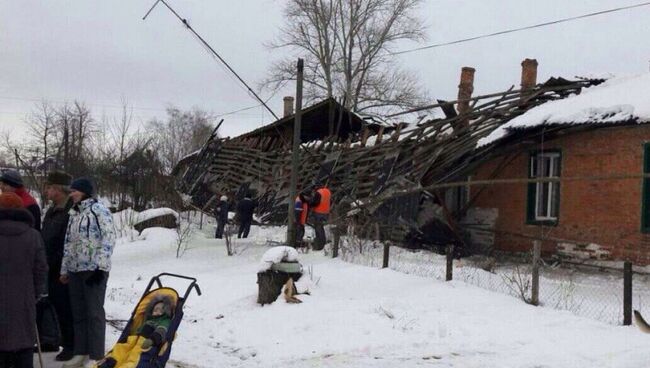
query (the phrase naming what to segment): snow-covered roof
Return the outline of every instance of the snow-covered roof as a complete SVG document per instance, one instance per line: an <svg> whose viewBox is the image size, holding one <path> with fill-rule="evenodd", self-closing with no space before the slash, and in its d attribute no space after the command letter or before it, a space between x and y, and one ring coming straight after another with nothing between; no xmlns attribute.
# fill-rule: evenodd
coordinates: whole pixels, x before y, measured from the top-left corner
<svg viewBox="0 0 650 368"><path fill-rule="evenodd" d="M612 78L599 85L583 89L581 93L559 100L549 102L534 108L522 115L499 127L486 137L479 140L477 146L482 147L508 135L509 131L547 125L565 124L569 125L588 124L611 124L635 121L640 124L650 122L650 72L638 75Z"/></svg>

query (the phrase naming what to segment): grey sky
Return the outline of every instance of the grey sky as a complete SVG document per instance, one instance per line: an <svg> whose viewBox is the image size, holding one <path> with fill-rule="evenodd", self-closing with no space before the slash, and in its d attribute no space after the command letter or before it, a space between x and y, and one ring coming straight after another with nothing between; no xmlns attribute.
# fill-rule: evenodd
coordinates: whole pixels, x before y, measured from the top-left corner
<svg viewBox="0 0 650 368"><path fill-rule="evenodd" d="M164 107L171 103L182 108L197 106L217 114L256 105L256 101L217 63L164 7L158 7L145 22L140 20L155 0L39 0L0 0L0 130L12 128L16 137L24 132L24 117L34 106L32 99L46 99L56 103L78 99L90 105L95 117L115 115L122 96L133 105L136 120L145 121L155 116L164 117ZM638 73L648 71L650 55L650 6L574 22L399 56L403 65L416 73L434 98L455 98L460 68L465 65L476 67L475 94L502 90L519 82L521 60L526 57L539 59L539 80L554 76L570 77L595 73ZM217 51L250 83L257 86L273 59L281 56L282 51L270 51L262 45L277 34L277 29L282 23L282 0L201 1L197 0L168 0ZM420 11L428 25L429 43L437 43L637 3L642 0L543 0L427 0ZM272 121L270 115L258 107L225 118L223 133L232 136ZM292 85L268 102L276 113L281 114L281 95L295 92ZM411 48L419 45L409 44L399 48ZM271 95L264 91L261 96L267 98Z"/></svg>

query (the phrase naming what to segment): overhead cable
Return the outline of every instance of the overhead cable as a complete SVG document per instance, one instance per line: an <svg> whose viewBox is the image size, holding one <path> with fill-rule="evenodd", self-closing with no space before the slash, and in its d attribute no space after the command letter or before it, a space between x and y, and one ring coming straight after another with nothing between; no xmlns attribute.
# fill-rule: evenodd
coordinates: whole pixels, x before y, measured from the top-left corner
<svg viewBox="0 0 650 368"><path fill-rule="evenodd" d="M601 15L650 5L650 2L646 2L637 4L605 10L587 14L541 23L533 25L496 32L452 41L435 44L399 51L388 53L392 55L398 55L435 48L457 44L463 43L496 36L537 28L563 23L586 18Z"/></svg>

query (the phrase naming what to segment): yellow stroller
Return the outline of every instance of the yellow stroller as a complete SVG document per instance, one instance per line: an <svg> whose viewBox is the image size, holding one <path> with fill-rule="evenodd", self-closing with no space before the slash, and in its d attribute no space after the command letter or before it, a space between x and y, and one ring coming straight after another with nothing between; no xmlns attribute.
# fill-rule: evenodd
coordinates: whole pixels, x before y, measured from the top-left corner
<svg viewBox="0 0 650 368"><path fill-rule="evenodd" d="M160 368L165 367L170 355L174 338L183 316L183 307L192 289L196 289L197 295L202 295L195 278L167 273L161 273L151 279L143 295L134 310L118 341L102 360L97 364L97 368ZM169 315L160 344L143 344L144 340L151 338L142 332L143 326L149 317L153 304L163 301L169 308ZM163 286L160 279L164 276L185 279L191 281L182 298L173 288ZM151 289L155 281L158 287L152 290Z"/></svg>

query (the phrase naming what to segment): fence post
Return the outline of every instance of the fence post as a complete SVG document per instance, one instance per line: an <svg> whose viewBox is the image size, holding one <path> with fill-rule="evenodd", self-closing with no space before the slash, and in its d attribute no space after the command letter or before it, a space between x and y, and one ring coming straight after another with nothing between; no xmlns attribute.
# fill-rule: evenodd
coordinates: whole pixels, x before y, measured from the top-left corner
<svg viewBox="0 0 650 368"><path fill-rule="evenodd" d="M446 248L446 281L451 281L453 278L453 261L454 245L452 244L448 244Z"/></svg>
<svg viewBox="0 0 650 368"><path fill-rule="evenodd" d="M632 263L629 261L624 261L624 291L623 308L624 316L623 325L632 325L632 287L633 283L632 276L633 278L632 267Z"/></svg>
<svg viewBox="0 0 650 368"><path fill-rule="evenodd" d="M541 254L541 240L534 240L533 243L532 283L531 292L531 304L536 306L539 305L539 269Z"/></svg>
<svg viewBox="0 0 650 368"><path fill-rule="evenodd" d="M334 238L333 243L332 258L337 258L338 256L340 237L339 226L338 224L333 227L333 236Z"/></svg>
<svg viewBox="0 0 650 368"><path fill-rule="evenodd" d="M390 248L389 244L386 242L384 244L383 261L382 268L388 268L389 264L389 255L390 251L389 248Z"/></svg>

